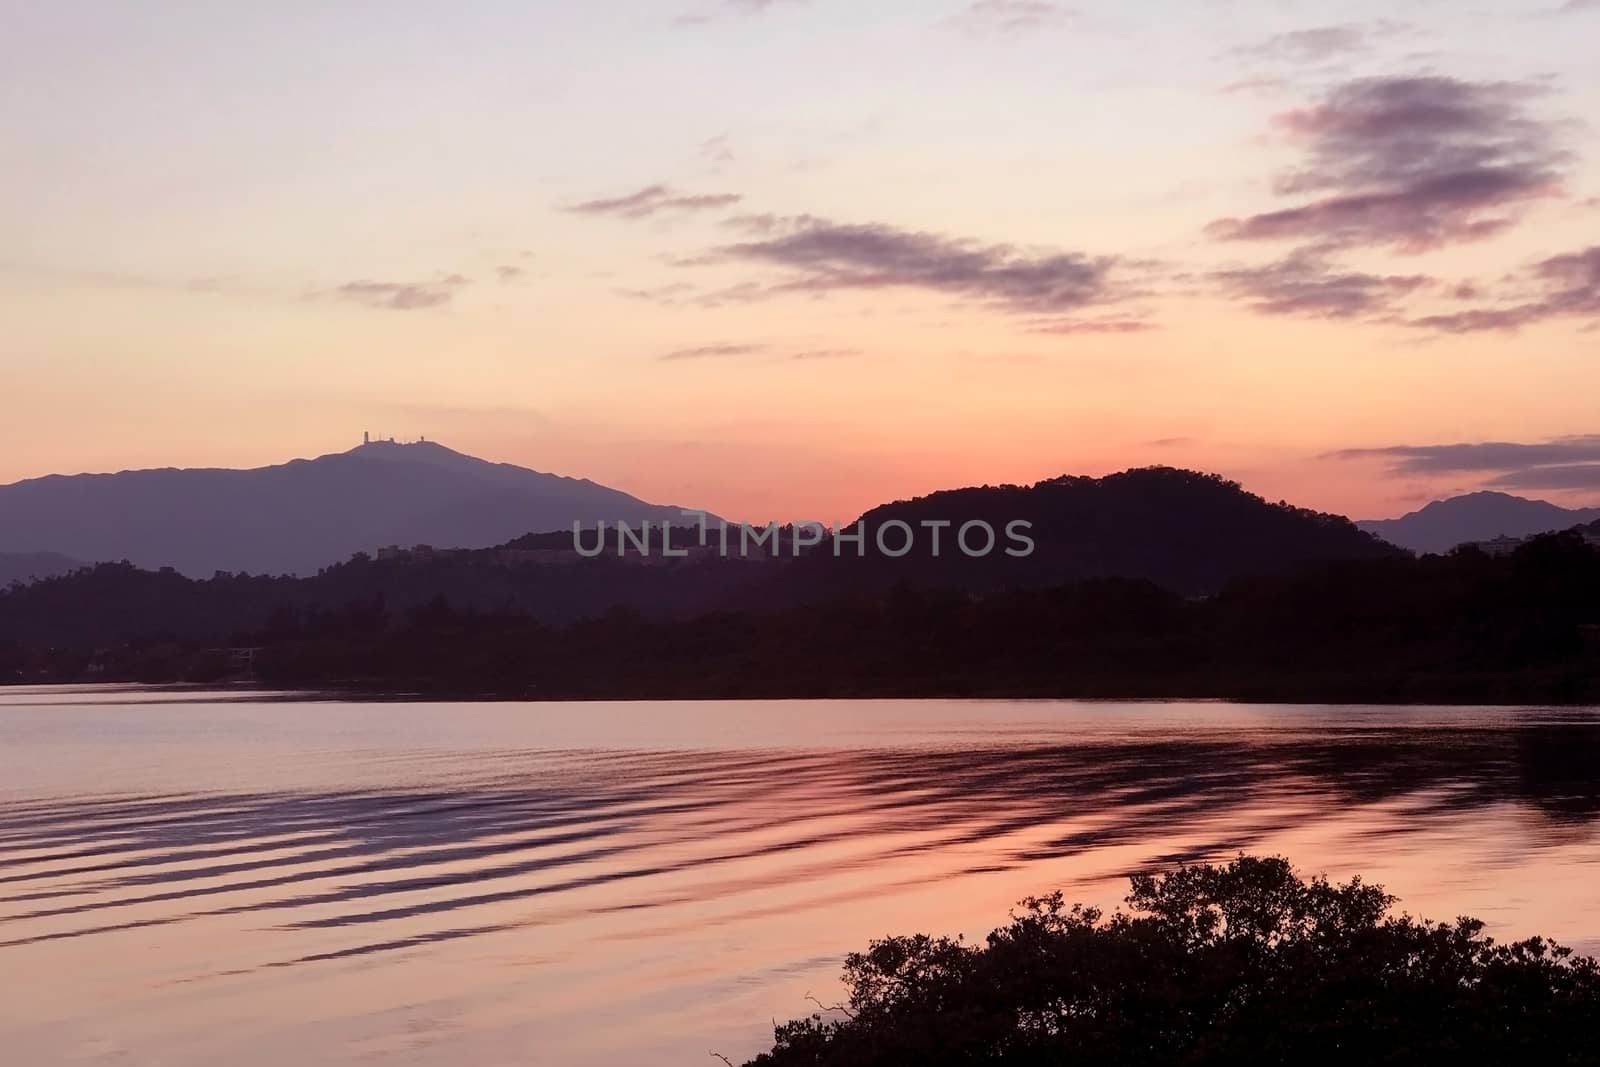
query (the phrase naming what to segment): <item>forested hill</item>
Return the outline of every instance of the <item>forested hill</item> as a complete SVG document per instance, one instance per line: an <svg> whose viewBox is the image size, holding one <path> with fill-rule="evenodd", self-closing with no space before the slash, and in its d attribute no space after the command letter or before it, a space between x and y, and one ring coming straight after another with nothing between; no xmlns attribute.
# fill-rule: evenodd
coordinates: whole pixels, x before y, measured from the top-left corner
<svg viewBox="0 0 1600 1067"><path fill-rule="evenodd" d="M919 531L913 551L901 558L886 558L874 536L868 540L867 561L815 577L837 592L908 582L921 586L983 590L1047 586L1097 577L1136 578L1191 596L1212 593L1243 576L1281 574L1312 563L1400 557L1404 552L1359 529L1346 518L1267 501L1218 476L1156 466L1100 477L1060 477L1028 486L988 486L945 491L872 509L861 518L870 531L897 520ZM996 531L997 550L973 560L957 540L961 524L979 519ZM1025 556L1008 554L1007 526L1025 519L1034 550ZM932 556L931 530L923 524L944 522L938 558ZM985 541L983 530L973 530L965 543L976 551ZM891 550L899 548L897 538L885 537Z"/></svg>

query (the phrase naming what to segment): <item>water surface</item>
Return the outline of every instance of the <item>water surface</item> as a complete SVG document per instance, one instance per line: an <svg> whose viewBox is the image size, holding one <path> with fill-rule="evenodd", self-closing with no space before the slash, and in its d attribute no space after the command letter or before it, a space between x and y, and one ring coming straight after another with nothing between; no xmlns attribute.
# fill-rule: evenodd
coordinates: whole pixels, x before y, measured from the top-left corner
<svg viewBox="0 0 1600 1067"><path fill-rule="evenodd" d="M534 704L346 703L281 696L108 688L0 688L0 1042L8 1062L273 1066L374 1062L427 1065L709 1063L712 1049L737 1060L763 1047L773 1021L808 1012L807 993L833 999L842 954L890 932L987 932L1019 898L1061 886L1074 899L1115 905L1133 869L1249 851L1285 854L1305 869L1384 882L1413 913L1442 918L1474 913L1503 934L1550 933L1588 952L1600 951L1600 770L1600 711L1563 709L1246 706L1212 703L962 702L729 702Z"/></svg>

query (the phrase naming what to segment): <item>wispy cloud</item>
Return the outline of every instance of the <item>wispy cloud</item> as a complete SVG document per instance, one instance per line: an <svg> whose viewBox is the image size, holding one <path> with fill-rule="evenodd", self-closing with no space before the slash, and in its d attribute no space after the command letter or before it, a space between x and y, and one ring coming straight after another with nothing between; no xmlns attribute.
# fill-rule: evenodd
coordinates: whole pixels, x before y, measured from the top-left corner
<svg viewBox="0 0 1600 1067"><path fill-rule="evenodd" d="M1567 318L1586 318L1600 321L1600 244L1578 252L1551 257L1534 264L1518 281L1533 297L1515 303L1473 308L1455 312L1426 316L1413 320L1412 325L1445 333L1510 332L1548 320Z"/></svg>
<svg viewBox="0 0 1600 1067"><path fill-rule="evenodd" d="M696 148L698 154L707 161L714 164L732 162L735 158L730 136L724 133L702 141Z"/></svg>
<svg viewBox="0 0 1600 1067"><path fill-rule="evenodd" d="M1123 319L1062 320L1037 324L1029 328L1030 333L1050 335L1069 335L1096 334L1111 335L1144 333L1157 329L1156 324L1140 319Z"/></svg>
<svg viewBox="0 0 1600 1067"><path fill-rule="evenodd" d="M1493 487L1532 490L1600 490L1600 463L1545 467L1505 473L1485 484Z"/></svg>
<svg viewBox="0 0 1600 1067"><path fill-rule="evenodd" d="M679 192L664 184L655 184L620 197L595 199L573 205L565 209L570 213L590 215L613 216L629 219L642 219L665 213L695 212L728 208L740 202L743 196L737 194L688 194Z"/></svg>
<svg viewBox="0 0 1600 1067"><path fill-rule="evenodd" d="M763 343L717 343L674 350L659 356L659 360L672 362L743 357L765 357L770 360L789 361L822 361L857 357L863 354L860 349L850 348L803 349L788 351L779 346Z"/></svg>
<svg viewBox="0 0 1600 1067"><path fill-rule="evenodd" d="M1265 266L1221 270L1212 275L1226 294L1246 302L1256 312L1273 315L1289 315L1331 319L1355 319L1395 313L1398 301L1433 282L1425 275L1382 275L1342 269L1328 262L1319 251L1307 249Z"/></svg>
<svg viewBox="0 0 1600 1067"><path fill-rule="evenodd" d="M748 344L720 343L674 350L663 354L658 358L664 361L679 361L742 356L759 354L769 351L769 346L762 344Z"/></svg>
<svg viewBox="0 0 1600 1067"><path fill-rule="evenodd" d="M1325 458L1344 460L1363 460L1378 459L1388 461L1392 473L1404 475L1497 474L1499 479L1536 478L1536 471L1567 468L1600 461L1600 433L1563 437L1532 443L1493 441L1418 446L1406 445L1341 450L1327 454Z"/></svg>
<svg viewBox="0 0 1600 1067"><path fill-rule="evenodd" d="M441 306L450 303L458 289L468 284L468 279L458 274L452 274L433 281L423 282L393 282L361 279L341 284L332 290L333 294L341 298L371 307L389 310L415 310Z"/></svg>
<svg viewBox="0 0 1600 1067"><path fill-rule="evenodd" d="M1347 23L1302 29L1277 34L1254 44L1232 49L1227 55L1236 58L1295 64L1316 63L1367 51L1383 39L1404 32L1408 27L1402 23L1383 20L1370 23Z"/></svg>
<svg viewBox="0 0 1600 1067"><path fill-rule="evenodd" d="M1305 160L1275 183L1279 195L1311 197L1296 206L1246 217L1217 220L1208 231L1222 240L1300 240L1320 246L1372 246L1416 252L1493 236L1513 225L1531 202L1559 195L1569 154L1560 142L1561 125L1531 116L1527 106L1544 91L1524 83L1467 82L1445 76L1360 79L1335 88L1320 104L1278 116L1278 127L1305 150Z"/></svg>
<svg viewBox="0 0 1600 1067"><path fill-rule="evenodd" d="M1057 314L1116 301L1126 296L1116 274L1127 263L1115 256L1093 256L1077 252L1031 251L1004 244L988 244L880 224L841 224L805 215L788 219L759 215L744 222L759 238L721 246L697 262L742 261L779 268L784 276L761 289L759 294L912 288L975 299L1014 313Z"/></svg>

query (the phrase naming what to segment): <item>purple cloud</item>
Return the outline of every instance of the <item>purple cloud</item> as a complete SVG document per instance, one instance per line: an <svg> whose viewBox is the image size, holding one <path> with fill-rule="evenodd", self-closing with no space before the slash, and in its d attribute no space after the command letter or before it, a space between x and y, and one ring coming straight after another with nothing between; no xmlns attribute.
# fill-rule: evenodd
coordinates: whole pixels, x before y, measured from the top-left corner
<svg viewBox="0 0 1600 1067"><path fill-rule="evenodd" d="M775 359L794 361L819 361L855 357L862 354L860 350L847 348L800 350L784 353L767 344L737 343L719 343L676 350L664 354L658 358L664 361L685 361L731 357L771 355Z"/></svg>
<svg viewBox="0 0 1600 1067"><path fill-rule="evenodd" d="M1028 252L1006 244L986 244L880 224L846 225L806 216L784 219L757 217L749 227L761 238L727 245L714 250L708 260L739 260L781 268L787 279L762 289L760 294L913 288L976 299L1010 311L1037 314L1061 313L1114 302L1126 296L1114 276L1125 263L1119 258L1066 252Z"/></svg>
<svg viewBox="0 0 1600 1067"><path fill-rule="evenodd" d="M1472 309L1421 316L1411 320L1409 324L1417 328L1450 334L1465 334L1485 332L1515 332L1539 320L1542 316L1534 304L1497 309Z"/></svg>
<svg viewBox="0 0 1600 1067"><path fill-rule="evenodd" d="M1339 56L1362 52L1370 48L1377 38L1402 32L1407 28L1404 24L1385 20L1367 24L1349 23L1310 28L1280 33L1256 44L1234 49L1231 54L1238 57L1276 62L1303 64L1320 62Z"/></svg>
<svg viewBox="0 0 1600 1067"><path fill-rule="evenodd" d="M1471 309L1422 317L1412 321L1411 325L1444 333L1511 332L1548 320L1564 318L1588 318L1600 320L1600 244L1578 252L1551 257L1534 264L1521 279L1525 288L1535 294L1532 299L1504 306Z"/></svg>
<svg viewBox="0 0 1600 1067"><path fill-rule="evenodd" d="M655 184L625 196L590 200L564 209L571 213L593 215L609 215L629 219L642 219L666 212L688 212L714 210L730 207L743 199L740 194L682 194L665 185Z"/></svg>
<svg viewBox="0 0 1600 1067"><path fill-rule="evenodd" d="M1600 244L1577 252L1552 257L1537 264L1533 273L1550 288L1549 302L1562 309L1576 313L1595 314L1600 313Z"/></svg>
<svg viewBox="0 0 1600 1067"><path fill-rule="evenodd" d="M1528 85L1503 82L1474 83L1446 77L1367 78L1340 86L1318 105L1280 115L1277 125L1306 150L1304 162L1275 183L1279 195L1311 198L1295 206L1247 217L1217 220L1207 231L1222 240L1301 240L1325 247L1376 246L1414 252L1490 237L1513 225L1531 203L1558 195L1569 155L1559 142L1559 125L1531 117L1526 105L1542 91Z"/></svg>
<svg viewBox="0 0 1600 1067"><path fill-rule="evenodd" d="M384 282L368 280L358 280L342 284L333 290L336 296L371 307L393 310L415 310L445 305L452 300L456 289L467 284L468 279L458 274L453 274L431 282Z"/></svg>
<svg viewBox="0 0 1600 1067"><path fill-rule="evenodd" d="M1600 433L1561 437L1539 442L1488 441L1433 445L1400 445L1384 447L1347 449L1325 454L1322 458L1338 460L1377 460L1385 462L1390 475L1428 480L1435 478L1473 481L1485 488L1524 490L1569 490L1600 489Z"/></svg>
<svg viewBox="0 0 1600 1067"><path fill-rule="evenodd" d="M1539 443L1500 442L1478 442L1423 446L1400 445L1377 448L1349 449L1328 453L1325 458L1354 460L1376 458L1391 461L1393 473L1409 475L1434 475L1502 472L1502 477L1529 476L1534 469L1568 466L1600 461L1600 433L1559 438Z"/></svg>
<svg viewBox="0 0 1600 1067"><path fill-rule="evenodd" d="M1393 313L1398 300L1432 283L1430 278L1420 275L1380 275L1339 269L1326 261L1317 250L1302 250L1267 266L1218 271L1213 276L1228 294L1245 301L1257 312L1274 315L1292 315L1331 319L1353 319Z"/></svg>
<svg viewBox="0 0 1600 1067"><path fill-rule="evenodd" d="M1505 473L1486 483L1492 487L1535 490L1571 490L1600 489L1600 463L1590 463L1545 467Z"/></svg>

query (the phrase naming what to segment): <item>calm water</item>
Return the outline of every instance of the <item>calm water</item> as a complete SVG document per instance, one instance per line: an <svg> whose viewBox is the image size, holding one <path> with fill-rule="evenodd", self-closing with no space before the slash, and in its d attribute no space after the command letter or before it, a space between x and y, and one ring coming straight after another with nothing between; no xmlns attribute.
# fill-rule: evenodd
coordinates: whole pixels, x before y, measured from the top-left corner
<svg viewBox="0 0 1600 1067"><path fill-rule="evenodd" d="M1202 703L908 702L596 704L355 704L118 689L0 689L0 1043L6 1062L213 1065L392 1063L429 1065L711 1063L710 1049L736 1060L761 1048L774 1019L807 1013L806 993L832 998L842 954L888 932L987 932L1021 896L1063 886L1074 899L1115 904L1133 868L1251 850L1286 854L1304 868L1341 877L1356 870L1386 884L1417 915L1476 914L1504 933L1550 932L1588 952L1600 951L1600 712L1575 710L1280 707Z"/></svg>

